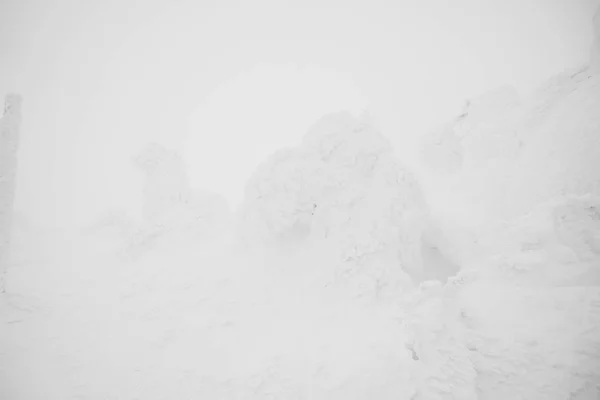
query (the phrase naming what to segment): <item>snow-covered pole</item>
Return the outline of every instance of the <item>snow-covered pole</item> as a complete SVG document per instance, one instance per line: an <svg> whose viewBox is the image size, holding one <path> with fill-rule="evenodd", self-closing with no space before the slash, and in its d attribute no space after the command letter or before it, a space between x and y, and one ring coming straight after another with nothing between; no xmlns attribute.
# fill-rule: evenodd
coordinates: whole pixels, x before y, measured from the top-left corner
<svg viewBox="0 0 600 400"><path fill-rule="evenodd" d="M16 185L17 156L17 152L19 144L19 134L21 119L21 96L14 94L6 95L4 111L0 121L0 293L4 292L5 288L4 280L9 256L11 226Z"/></svg>
<svg viewBox="0 0 600 400"><path fill-rule="evenodd" d="M595 72L600 72L600 6L594 15L592 24L593 26L593 34L591 54L590 65L591 70Z"/></svg>

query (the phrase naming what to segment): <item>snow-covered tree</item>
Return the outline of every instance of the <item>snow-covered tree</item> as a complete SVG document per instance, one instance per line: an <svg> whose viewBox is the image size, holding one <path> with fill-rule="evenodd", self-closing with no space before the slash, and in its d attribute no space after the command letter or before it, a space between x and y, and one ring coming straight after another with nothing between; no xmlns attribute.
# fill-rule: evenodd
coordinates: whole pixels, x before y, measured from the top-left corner
<svg viewBox="0 0 600 400"><path fill-rule="evenodd" d="M436 140L443 135L436 131L423 142L423 160L431 169L426 193L434 214L454 214L453 222L442 226L449 246L458 248L456 253L469 254L457 276L435 293L419 290L412 303L406 305L408 319L418 334L413 347L418 357L424 353L429 360L421 364L430 366L424 375L433 378L424 398L447 398L431 389L469 388L475 385L477 398L496 399L596 399L600 393L600 344L598 330L600 323L600 213L600 117L600 91L596 40L590 67L560 73L542 85L529 97L521 100L509 90L494 91L471 103L464 113L446 126L446 140ZM450 157L430 157L435 153L446 155L460 149L461 163ZM438 173L444 163L452 167L452 173L443 175ZM449 321L440 331L441 321ZM456 227L465 228L469 235Z"/></svg>
<svg viewBox="0 0 600 400"><path fill-rule="evenodd" d="M142 152L135 157L134 162L144 172L144 197L143 214L145 219L152 220L159 217L175 204L179 203L188 196L189 190L189 183L184 162L180 156L157 143L150 143L144 148Z"/></svg>
<svg viewBox="0 0 600 400"><path fill-rule="evenodd" d="M292 238L297 242L301 238L312 245L323 244L330 251L336 252L339 262L336 273L347 277L373 264L374 260L387 266L377 273L397 273L401 266L407 269L420 268L420 235L426 210L418 185L409 172L395 159L391 145L377 130L366 121L342 112L325 116L310 128L298 147L279 150L256 170L247 185L242 215L242 227L248 236L255 239L260 236L263 242L276 243Z"/></svg>

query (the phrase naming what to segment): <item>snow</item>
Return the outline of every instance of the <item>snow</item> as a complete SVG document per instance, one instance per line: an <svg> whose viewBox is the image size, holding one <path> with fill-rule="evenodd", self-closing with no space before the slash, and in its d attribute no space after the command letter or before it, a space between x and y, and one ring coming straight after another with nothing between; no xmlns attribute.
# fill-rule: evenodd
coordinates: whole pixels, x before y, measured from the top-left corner
<svg viewBox="0 0 600 400"><path fill-rule="evenodd" d="M276 152L258 167L246 185L244 203L233 213L221 195L191 189L181 157L157 143L149 144L134 160L145 181L142 219L137 219L121 209L108 210L77 232L41 230L21 216L13 217L11 261L7 266L6 291L0 297L0 399L20 400L109 399L400 399L423 400L450 399L557 399L591 400L600 398L600 119L600 77L591 66L559 74L525 98L510 87L501 87L466 103L463 114L426 136L421 143L422 167L412 169L397 159L389 141L365 118L342 112L327 115L313 125L297 145Z"/></svg>

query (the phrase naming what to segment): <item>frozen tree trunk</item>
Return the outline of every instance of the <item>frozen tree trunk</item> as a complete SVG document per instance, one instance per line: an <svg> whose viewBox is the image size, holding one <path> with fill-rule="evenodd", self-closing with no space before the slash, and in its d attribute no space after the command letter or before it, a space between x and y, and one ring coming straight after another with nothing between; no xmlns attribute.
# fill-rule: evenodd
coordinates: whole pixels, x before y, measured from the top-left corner
<svg viewBox="0 0 600 400"><path fill-rule="evenodd" d="M0 293L4 292L5 288L5 275L9 256L11 225L15 192L15 186L17 163L17 153L19 142L19 133L21 118L21 98L19 95L11 94L5 98L5 106L3 115L0 119Z"/></svg>

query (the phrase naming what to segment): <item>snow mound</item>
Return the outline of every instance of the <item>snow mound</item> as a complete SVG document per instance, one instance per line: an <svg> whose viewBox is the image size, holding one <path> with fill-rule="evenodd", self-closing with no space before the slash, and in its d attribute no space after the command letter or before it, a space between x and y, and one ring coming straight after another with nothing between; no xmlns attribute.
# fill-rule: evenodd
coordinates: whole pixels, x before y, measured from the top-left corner
<svg viewBox="0 0 600 400"><path fill-rule="evenodd" d="M477 374L470 358L470 353L466 344L465 330L460 318L460 310L455 294L439 282L431 281L422 283L416 291L408 293L399 304L399 318L405 325L411 336L405 345L413 354L412 374L417 390L415 400L455 398L466 399L478 399L476 388L476 380Z"/></svg>

